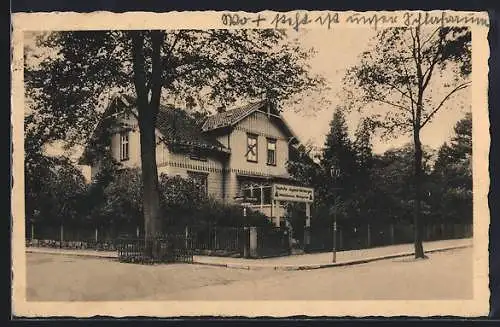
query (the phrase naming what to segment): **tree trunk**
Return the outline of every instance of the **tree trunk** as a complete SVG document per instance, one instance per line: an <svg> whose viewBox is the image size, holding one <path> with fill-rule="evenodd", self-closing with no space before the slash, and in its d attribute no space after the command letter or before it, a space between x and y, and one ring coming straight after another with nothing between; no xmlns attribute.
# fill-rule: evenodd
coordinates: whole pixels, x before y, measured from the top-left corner
<svg viewBox="0 0 500 327"><path fill-rule="evenodd" d="M152 72L152 78L150 87L146 81L144 45L145 37L144 32L138 31L132 32L133 50L134 85L137 93L137 103L139 126L140 131L141 165L143 188L143 206L145 233L146 255L156 259L159 254L156 250L158 247L155 241L155 237L161 231L159 186L156 159L156 139L155 132L156 118L159 108L159 97L161 90L161 71L159 65L160 50L163 39L161 32L155 30L152 35L153 47L152 59L153 63ZM148 98L151 87L151 103Z"/></svg>
<svg viewBox="0 0 500 327"><path fill-rule="evenodd" d="M143 207L144 215L146 244L151 244L153 239L161 231L160 218L160 210L159 193L158 178L156 162L156 146L154 130L149 119L142 119L142 123L140 123L141 168L142 172L143 190ZM154 256L156 253L150 253Z"/></svg>
<svg viewBox="0 0 500 327"><path fill-rule="evenodd" d="M414 181L415 193L414 216L414 236L415 258L425 258L422 241L422 236L423 232L421 218L421 198L422 176L422 147L420 138L421 122L423 106L423 101L425 88L424 75L422 71L422 59L420 37L420 26L417 26L415 30L414 56L416 63L418 86L416 109L413 119L414 153Z"/></svg>
<svg viewBox="0 0 500 327"><path fill-rule="evenodd" d="M414 132L414 145L415 149L414 156L414 179L415 193L414 216L414 236L415 258L425 258L422 241L423 228L422 230L421 211L421 196L422 174L422 148L420 140L420 132L417 127Z"/></svg>

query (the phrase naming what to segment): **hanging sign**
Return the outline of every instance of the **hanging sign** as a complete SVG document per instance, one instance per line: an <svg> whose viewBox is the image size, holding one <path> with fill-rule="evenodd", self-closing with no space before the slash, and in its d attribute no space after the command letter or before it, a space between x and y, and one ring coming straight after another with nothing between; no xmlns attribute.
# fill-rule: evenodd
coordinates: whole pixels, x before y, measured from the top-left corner
<svg viewBox="0 0 500 327"><path fill-rule="evenodd" d="M301 202L305 202L309 203L314 201L314 189L305 187L294 186L281 184L273 184L273 190L272 194L273 196L273 200L282 201Z"/></svg>

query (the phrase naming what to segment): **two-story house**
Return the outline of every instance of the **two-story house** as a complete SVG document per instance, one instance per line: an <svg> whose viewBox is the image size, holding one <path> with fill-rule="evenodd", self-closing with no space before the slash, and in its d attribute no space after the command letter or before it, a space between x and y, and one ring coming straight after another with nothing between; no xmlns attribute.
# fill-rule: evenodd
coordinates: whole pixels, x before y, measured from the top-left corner
<svg viewBox="0 0 500 327"><path fill-rule="evenodd" d="M226 203L230 203L243 199L252 199L251 207L263 212L279 226L284 213L281 201L291 201L306 202L309 211L309 204L313 198L313 190L299 186L290 176L286 167L290 151L299 141L281 115L269 101L261 101L203 118L196 118L185 110L161 105L158 116L156 130L157 143L156 154L158 174L177 175L197 180L209 195ZM99 134L99 129L105 128L102 122L112 117L119 122L118 127L109 131L111 155L125 167L141 167L139 131L134 98L126 95L120 95L113 98L94 134L94 140ZM91 166L91 175L94 176L99 169L99 158L89 159L88 152L91 141L84 153L83 162Z"/></svg>

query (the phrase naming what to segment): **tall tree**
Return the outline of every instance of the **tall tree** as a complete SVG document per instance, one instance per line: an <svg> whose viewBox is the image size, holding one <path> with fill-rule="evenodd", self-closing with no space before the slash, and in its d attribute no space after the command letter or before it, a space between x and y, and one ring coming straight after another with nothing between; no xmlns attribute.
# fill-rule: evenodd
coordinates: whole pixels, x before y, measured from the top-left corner
<svg viewBox="0 0 500 327"><path fill-rule="evenodd" d="M99 104L113 91L132 92L136 94L140 134L142 180L144 187L143 203L146 239L150 239L160 228L159 210L160 204L155 149L155 126L161 98L187 97L202 92L209 103L228 105L242 98L249 100L260 99L265 95L276 101L286 101L303 91L322 87L324 80L310 74L307 68L307 62L312 52L289 42L282 31L274 30L189 30L149 31L97 31L55 32L39 39L38 44L54 52L36 65L25 65L26 83L29 97L33 99L33 111L37 112L38 123L44 126L49 138L68 140L70 144L86 141L100 117Z"/></svg>
<svg viewBox="0 0 500 327"><path fill-rule="evenodd" d="M352 142L349 137L348 128L344 114L341 108L337 108L330 123L330 129L326 137L320 163L323 168L325 176L329 182L323 184L330 186L326 190L327 193L326 198L333 202L334 198L342 195L344 207L348 207L347 201L352 200L347 195L352 193L353 189L353 179L356 169L356 157ZM331 169L337 170L340 174L331 175ZM341 188L341 189L334 190L334 188Z"/></svg>
<svg viewBox="0 0 500 327"><path fill-rule="evenodd" d="M358 65L351 68L346 75L346 81L350 88L348 96L351 100L365 104L375 103L384 107L385 115L379 114L370 117L384 130L384 136L394 136L400 133L411 133L413 137L414 153L414 178L415 192L414 196L415 258L425 258L422 242L422 225L420 221L422 190L422 152L421 131L430 123L437 113L445 107L453 96L470 85L469 77L471 70L471 34L468 28L459 28L439 27L435 29L428 29L418 26L405 28L391 28L380 31L375 38L375 47L370 51L362 54Z"/></svg>
<svg viewBox="0 0 500 327"><path fill-rule="evenodd" d="M365 119L361 119L359 123L354 136L353 146L356 162L355 166L356 171L353 177L354 191L353 197L355 209L359 216L365 216L366 218L372 216L373 203L369 201L374 198L373 193L375 191L371 175L374 162L374 157L372 145L372 141L373 127L369 120Z"/></svg>
<svg viewBox="0 0 500 327"><path fill-rule="evenodd" d="M439 218L445 221L465 222L469 223L472 222L472 117L471 113L467 113L465 117L457 122L454 129L455 134L449 144L445 143L440 147L433 171L433 179L436 187L432 194L433 206Z"/></svg>
<svg viewBox="0 0 500 327"><path fill-rule="evenodd" d="M323 172L320 165L315 160L315 156L313 153L314 149L314 145L310 143L300 144L298 147L290 146L289 159L286 163L287 170L292 177L305 185L315 186L323 180Z"/></svg>

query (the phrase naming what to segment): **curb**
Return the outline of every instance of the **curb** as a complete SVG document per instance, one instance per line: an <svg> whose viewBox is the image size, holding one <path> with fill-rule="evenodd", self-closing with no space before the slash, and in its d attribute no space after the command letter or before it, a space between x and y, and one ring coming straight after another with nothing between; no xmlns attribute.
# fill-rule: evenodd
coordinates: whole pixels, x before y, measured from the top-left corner
<svg viewBox="0 0 500 327"><path fill-rule="evenodd" d="M67 256L86 257L90 258L109 259L117 259L116 255L97 254L87 253L67 252L44 251L40 251L29 249L27 248L25 252L28 253L37 253L53 255L63 255Z"/></svg>
<svg viewBox="0 0 500 327"><path fill-rule="evenodd" d="M217 267L232 269L249 270L260 270L267 269L272 270L287 271L310 270L347 266L397 258L406 257L414 255L414 252L403 252L405 253L391 254L382 256L358 259L342 262L322 264L314 264L290 266L275 266L236 264L228 263L230 264L220 263L200 262L194 261L190 264ZM56 255L61 255L92 258L107 259L117 259L117 255L112 255L85 253L67 252L41 251L26 248L26 253L38 253ZM460 245L434 249L425 251L425 254L430 253L442 252L452 250L472 247L472 243L465 245Z"/></svg>
<svg viewBox="0 0 500 327"><path fill-rule="evenodd" d="M199 262L193 261L192 264L227 268L230 269L255 270L269 269L276 270L287 271L310 270L346 266L361 264L377 261L412 256L415 252L404 252L406 253L393 254L381 256L362 259L357 259L343 262L323 264L315 264L292 266L257 266L241 264L229 264L217 263ZM443 248L439 248L426 251L424 253L433 253L472 247L472 245L458 245Z"/></svg>

